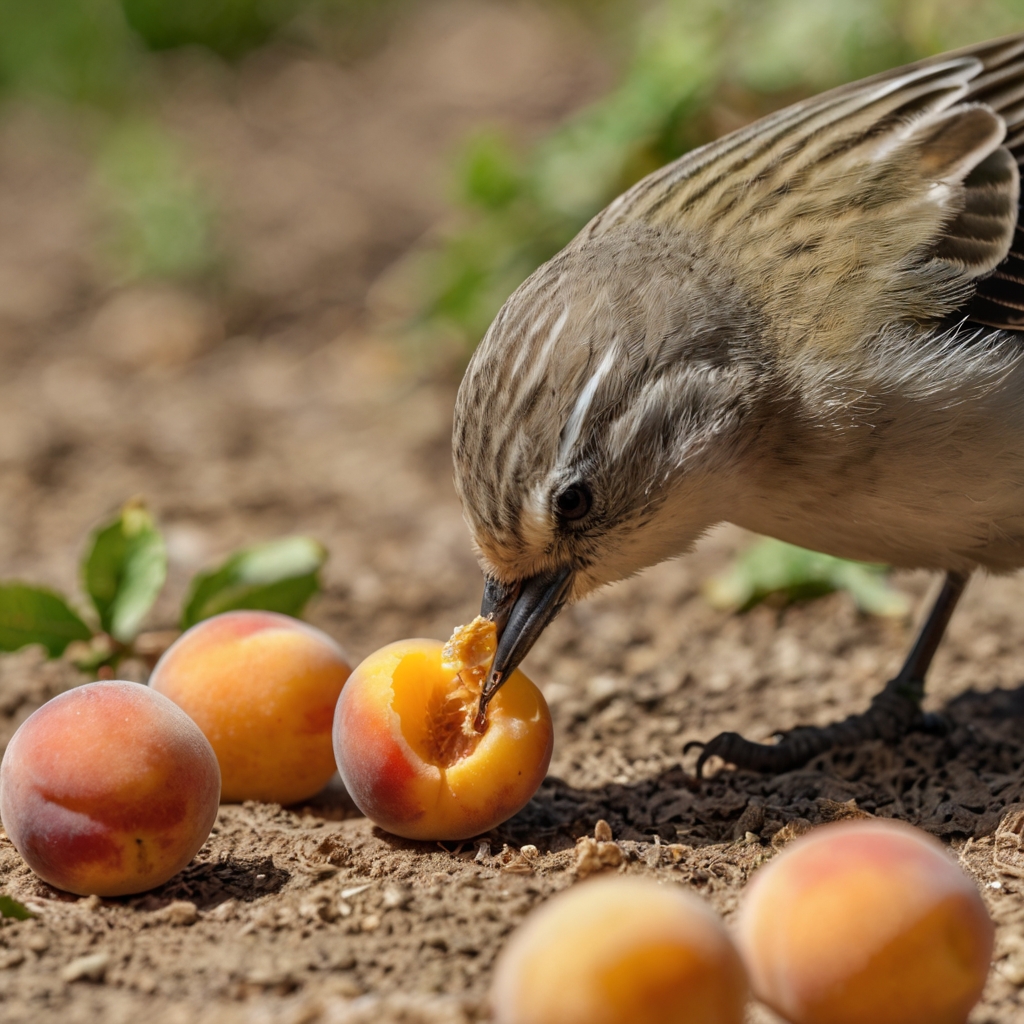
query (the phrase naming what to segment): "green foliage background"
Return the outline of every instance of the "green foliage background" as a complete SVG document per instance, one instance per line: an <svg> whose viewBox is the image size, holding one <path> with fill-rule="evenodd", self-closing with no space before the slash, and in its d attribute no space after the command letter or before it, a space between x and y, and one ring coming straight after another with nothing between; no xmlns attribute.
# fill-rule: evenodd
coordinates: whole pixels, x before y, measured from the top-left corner
<svg viewBox="0 0 1024 1024"><path fill-rule="evenodd" d="M653 4L605 3L601 8L609 44L619 50L623 68L619 83L608 95L574 117L535 146L523 151L499 132L484 129L467 141L455 175L460 214L439 243L420 255L410 277L417 296L414 329L427 338L452 335L466 353L476 344L505 298L536 267L560 249L603 206L642 176L690 149L796 99L934 53L1024 29L1024 0L662 0Z"/></svg>
<svg viewBox="0 0 1024 1024"><path fill-rule="evenodd" d="M712 137L800 96L938 51L1024 27L1023 0L647 0L533 0L574 11L596 29L620 71L618 86L531 149L519 149L498 131L483 129L466 141L454 178L460 216L442 240L418 260L409 305L416 310L415 325L427 340L454 335L465 351L475 344L506 295L615 195L653 168ZM152 111L158 83L153 60L156 52L196 46L233 61L254 48L281 39L345 59L366 50L413 0L0 0L0 93L35 96L101 113L93 137L99 185L113 220L108 257L122 276L194 277L208 273L217 265L210 226L215 216L179 144L160 128Z"/></svg>
<svg viewBox="0 0 1024 1024"><path fill-rule="evenodd" d="M274 39L286 39L343 57L361 50L377 37L404 0L0 0L0 97L19 97L61 105L89 115L78 119L95 161L98 199L109 221L104 257L115 278L126 280L148 277L196 279L215 271L218 263L211 226L216 214L190 167L189 154L161 125L154 111L159 82L154 54L182 47L200 48L231 61Z"/></svg>

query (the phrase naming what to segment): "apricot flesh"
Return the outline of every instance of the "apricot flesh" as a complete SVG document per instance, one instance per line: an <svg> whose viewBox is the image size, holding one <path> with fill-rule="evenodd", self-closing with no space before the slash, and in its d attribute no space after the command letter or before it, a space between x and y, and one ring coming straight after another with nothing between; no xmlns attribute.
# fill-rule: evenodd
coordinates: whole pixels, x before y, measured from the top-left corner
<svg viewBox="0 0 1024 1024"><path fill-rule="evenodd" d="M212 747L192 720L170 700L140 684L111 680L80 686L56 697L28 717L11 739L0 765L0 817L11 841L34 872L51 885L79 895L115 896L145 891L167 881L190 862L210 834L219 807L220 773Z"/></svg>
<svg viewBox="0 0 1024 1024"><path fill-rule="evenodd" d="M222 799L226 802L257 800L287 804L308 798L321 790L335 772L331 733L335 705L351 669L342 648L324 632L291 617L268 611L230 611L203 621L186 631L163 655L151 675L149 685L178 704L196 722L215 750L223 778Z"/></svg>
<svg viewBox="0 0 1024 1024"><path fill-rule="evenodd" d="M528 802L546 775L552 748L552 725L546 701L532 682L517 670L491 700L486 728L482 734L473 729L482 681L493 654L493 625L480 618L446 645L431 639L410 639L393 643L368 656L353 672L339 700L334 721L334 750L339 772L354 802L367 817L389 832L411 839L459 840L480 834L509 818Z"/></svg>
<svg viewBox="0 0 1024 1024"><path fill-rule="evenodd" d="M499 956L489 997L497 1024L742 1024L748 988L741 960L719 918L704 902L678 885L621 877L586 881L556 896L530 915Z"/></svg>
<svg viewBox="0 0 1024 1024"><path fill-rule="evenodd" d="M752 878L739 919L739 942L756 996L793 1024L962 1024L982 993L990 963L995 929L973 881L961 871L935 839L909 825L887 820L857 820L823 826L793 844Z"/></svg>

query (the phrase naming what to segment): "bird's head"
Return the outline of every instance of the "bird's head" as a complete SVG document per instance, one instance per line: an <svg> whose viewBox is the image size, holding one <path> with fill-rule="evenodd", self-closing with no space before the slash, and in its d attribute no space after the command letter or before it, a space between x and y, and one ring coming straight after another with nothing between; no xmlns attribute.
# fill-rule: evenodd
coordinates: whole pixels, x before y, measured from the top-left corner
<svg viewBox="0 0 1024 1024"><path fill-rule="evenodd" d="M469 364L457 398L453 440L455 480L486 580L481 613L497 620L500 641L484 696L489 699L565 603L687 549L707 527L725 517L730 491L762 372L749 339L758 337L749 309L730 281L700 260L694 244L685 237L631 225L594 239L581 237L527 280L504 305Z"/></svg>

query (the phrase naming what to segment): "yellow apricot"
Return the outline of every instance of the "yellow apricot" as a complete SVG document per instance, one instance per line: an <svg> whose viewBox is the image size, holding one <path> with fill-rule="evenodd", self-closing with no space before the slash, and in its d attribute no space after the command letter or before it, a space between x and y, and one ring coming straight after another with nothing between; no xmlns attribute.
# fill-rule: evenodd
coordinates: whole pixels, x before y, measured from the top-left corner
<svg viewBox="0 0 1024 1024"><path fill-rule="evenodd" d="M603 878L582 882L534 911L512 937L497 962L489 1001L498 1024L742 1024L747 996L747 984L742 963L720 919L704 901L677 885L624 877Z"/></svg>
<svg viewBox="0 0 1024 1024"><path fill-rule="evenodd" d="M165 653L153 671L149 686L171 698L192 717L211 743L221 767L224 801L261 800L286 804L308 798L320 790L335 772L330 730L336 703L351 669L341 647L323 632L299 620L270 611L231 611L200 622L182 635Z"/></svg>
<svg viewBox="0 0 1024 1024"><path fill-rule="evenodd" d="M799 840L756 873L746 893L739 921L738 939L756 996L794 1024L962 1024L979 998L987 976L993 944L993 926L976 887L934 838L901 822L875 819L842 822L824 826Z"/></svg>

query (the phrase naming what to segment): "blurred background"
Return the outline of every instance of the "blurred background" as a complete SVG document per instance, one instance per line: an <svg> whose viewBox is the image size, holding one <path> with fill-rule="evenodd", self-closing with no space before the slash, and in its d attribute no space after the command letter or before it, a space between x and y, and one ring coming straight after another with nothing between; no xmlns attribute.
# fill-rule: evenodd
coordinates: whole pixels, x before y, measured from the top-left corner
<svg viewBox="0 0 1024 1024"><path fill-rule="evenodd" d="M361 656L383 641L416 631L445 636L478 600L479 579L451 485L448 446L451 403L463 364L506 295L620 190L674 156L803 96L922 56L1024 27L1023 0L364 0L0 0L0 455L0 577L31 579L74 592L77 560L87 531L132 496L144 497L167 532L172 584L150 625L173 624L187 577L238 545L296 531L318 537L330 550L325 593L313 614Z"/></svg>

